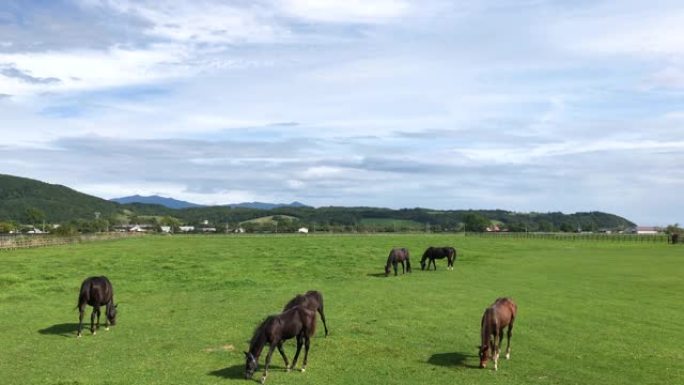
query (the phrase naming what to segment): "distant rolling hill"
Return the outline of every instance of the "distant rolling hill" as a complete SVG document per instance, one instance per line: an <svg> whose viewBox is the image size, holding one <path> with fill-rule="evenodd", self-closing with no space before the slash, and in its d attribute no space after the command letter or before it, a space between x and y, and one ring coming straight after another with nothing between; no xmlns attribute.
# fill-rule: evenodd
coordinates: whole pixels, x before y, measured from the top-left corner
<svg viewBox="0 0 684 385"><path fill-rule="evenodd" d="M286 207L294 208L311 207L297 201L295 201L288 204L286 203L275 203L253 202L248 202L233 204L226 205L226 206L238 208L247 208L265 210L269 210L277 208L288 208Z"/></svg>
<svg viewBox="0 0 684 385"><path fill-rule="evenodd" d="M112 223L143 222L152 218L173 217L185 224L199 224L207 221L213 224L233 224L246 222L256 226L265 221L247 221L268 216L267 227L275 216L281 217L283 227L289 220L293 226L315 226L320 230L350 231L367 229L385 231L418 231L429 227L432 231L461 229L466 220L478 216L488 224L495 223L513 231L574 231L578 229L593 231L604 229L627 229L636 225L621 216L600 212L582 212L567 214L559 212L539 213L521 213L502 210L436 210L420 208L398 210L368 207L310 207L298 202L286 204L252 202L218 206L202 206L169 198L160 198L140 204L140 198L128 200L124 204L91 196L61 185L51 184L26 178L0 174L0 222L13 221L23 224L40 223L44 220L48 223L60 223L77 220L93 220L97 216Z"/></svg>
<svg viewBox="0 0 684 385"><path fill-rule="evenodd" d="M61 185L47 183L31 179L8 175L0 174L0 220L13 220L28 223L27 210L36 209L43 212L45 221L56 222L79 218L94 219L96 211L103 217L109 217L121 209L117 203L82 193Z"/></svg>
<svg viewBox="0 0 684 385"><path fill-rule="evenodd" d="M203 205L193 203L172 198L161 197L157 195L147 196L134 195L118 198L110 199L110 201L116 202L122 204L138 203L149 204L154 204L163 206L174 209L180 209L194 207L203 207Z"/></svg>
<svg viewBox="0 0 684 385"><path fill-rule="evenodd" d="M125 197L111 199L111 201L123 204L131 204L136 203L160 205L173 209L179 209L205 207L209 207L209 206L197 204L172 198L161 197L157 195L147 196L134 195ZM224 207L241 208L264 210L269 210L277 208L289 207L293 208L306 207L310 207L300 202L295 201L291 203L277 203L255 202L248 202L220 205Z"/></svg>

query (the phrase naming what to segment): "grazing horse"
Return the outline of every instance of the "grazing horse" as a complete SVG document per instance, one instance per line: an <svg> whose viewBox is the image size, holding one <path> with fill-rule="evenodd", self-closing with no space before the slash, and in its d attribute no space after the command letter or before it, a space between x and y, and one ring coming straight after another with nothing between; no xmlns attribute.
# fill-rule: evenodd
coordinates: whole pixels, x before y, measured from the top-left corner
<svg viewBox="0 0 684 385"><path fill-rule="evenodd" d="M488 358L488 350L490 351L494 362L494 369L498 371L498 361L504 328L508 326L507 335L506 359L510 359L510 342L513 326L517 311L517 306L513 300L506 297L499 298L484 311L481 323L481 344L479 348L480 364L480 368L485 368Z"/></svg>
<svg viewBox="0 0 684 385"><path fill-rule="evenodd" d="M428 271L430 268L430 263L432 263L435 271L436 267L435 259L440 259L447 258L447 269L453 270L453 265L455 260L457 256L457 252L455 248L451 247L428 247L425 251L420 262L421 266L421 270L425 270L426 265L425 261L429 259L427 265Z"/></svg>
<svg viewBox="0 0 684 385"><path fill-rule="evenodd" d="M390 266L392 266L396 277L398 274L398 263L401 263L402 269L402 273L411 272L411 268L409 258L409 253L408 249L404 248L394 248L390 251L385 268L385 276L388 276L390 272ZM407 266L403 265L405 260L406 265Z"/></svg>
<svg viewBox="0 0 684 385"><path fill-rule="evenodd" d="M258 361L261 353L266 343L270 345L265 361L265 369L260 383L264 383L268 374L268 370L273 352L276 346L284 361L288 372L295 367L303 343L306 347L301 371L305 372L310 344L310 337L315 333L316 321L316 313L302 306L295 306L277 315L268 316L256 329L250 342L249 352L244 352L246 357L245 372L245 379L251 379L258 366ZM284 341L296 337L297 341L297 349L291 367L282 347Z"/></svg>
<svg viewBox="0 0 684 385"><path fill-rule="evenodd" d="M321 292L317 291L308 291L303 295L297 295L286 304L283 310L287 310L295 306L299 305L304 307L312 311L318 311L324 326L326 338L328 334L328 330L324 313L323 297Z"/></svg>
<svg viewBox="0 0 684 385"><path fill-rule="evenodd" d="M81 337L82 333L82 328L84 313L87 305L93 306L93 311L91 315L91 334L96 335L96 328L99 328L100 310L100 306L106 306L106 313L105 330L109 330L109 324L114 325L116 324L117 305L114 304L113 295L113 289L111 283L107 277L102 276L98 277L90 277L84 280L81 286L77 306L79 310L79 323L77 337ZM97 322L95 325L95 317L97 317Z"/></svg>

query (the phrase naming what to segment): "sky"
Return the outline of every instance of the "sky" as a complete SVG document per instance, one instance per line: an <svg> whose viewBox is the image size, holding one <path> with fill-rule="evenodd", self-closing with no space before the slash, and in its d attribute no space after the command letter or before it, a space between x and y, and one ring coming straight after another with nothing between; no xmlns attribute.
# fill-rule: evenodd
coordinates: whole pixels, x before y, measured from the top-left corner
<svg viewBox="0 0 684 385"><path fill-rule="evenodd" d="M586 0L420 0L246 0L224 1L5 0L0 3L0 172L64 185L102 198L156 194L203 204L223 204L250 201L283 202L299 201L314 206L424 207L438 209L501 209L522 212L579 212L599 210L623 216L641 225L684 224L684 5L677 1Z"/></svg>

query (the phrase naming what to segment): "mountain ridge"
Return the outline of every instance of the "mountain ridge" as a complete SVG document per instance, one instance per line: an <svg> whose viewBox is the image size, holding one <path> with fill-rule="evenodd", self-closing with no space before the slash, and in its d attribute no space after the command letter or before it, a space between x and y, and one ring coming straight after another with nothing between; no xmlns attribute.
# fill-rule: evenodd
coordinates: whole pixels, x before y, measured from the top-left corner
<svg viewBox="0 0 684 385"><path fill-rule="evenodd" d="M265 210L269 210L282 207L311 207L298 201L294 201L290 203L273 203L256 201L224 204L216 205L209 205L199 204L187 201L180 200L170 197L163 197L158 195L143 196L136 194L134 195L109 199L110 201L122 204L129 204L136 203L160 205L169 208L176 209L180 209L198 207L215 207L219 206L223 207L246 208Z"/></svg>
<svg viewBox="0 0 684 385"><path fill-rule="evenodd" d="M10 175L0 174L0 222L13 221L24 224L77 222L84 223L98 219L112 224L133 223L157 223L165 217L174 218L181 223L194 224L209 223L226 225L266 216L284 218L291 217L296 219L291 226L314 226L322 231L327 228L336 231L356 231L360 229L370 229L374 231L417 231L428 227L434 231L455 231L462 228L466 222L502 223L509 231L594 231L604 229L627 229L636 225L627 219L613 214L596 211L567 214L561 212L533 213L522 213L504 210L436 210L421 208L392 209L369 207L310 207L295 201L289 205L266 209L240 206L240 204L221 206L202 206L173 209L159 204L131 203L122 204L79 192L68 187ZM403 228L397 223L414 223L412 228ZM246 202L253 205L264 202ZM467 230L475 229L468 224Z"/></svg>

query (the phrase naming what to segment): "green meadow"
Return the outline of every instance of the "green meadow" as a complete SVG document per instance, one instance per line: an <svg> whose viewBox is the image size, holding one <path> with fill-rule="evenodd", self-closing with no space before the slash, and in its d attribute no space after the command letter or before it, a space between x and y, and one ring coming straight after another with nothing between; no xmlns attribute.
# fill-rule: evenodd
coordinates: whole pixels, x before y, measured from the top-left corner
<svg viewBox="0 0 684 385"><path fill-rule="evenodd" d="M306 373L285 371L277 352L266 384L684 384L684 247L658 244L480 238L457 235L399 234L395 235L161 236L24 250L0 251L0 384L210 384L251 383L243 379L244 354L253 330L266 315L277 313L292 296L313 288L323 292L330 336L324 339L322 323L313 339ZM499 371L478 369L479 321L485 307L504 294L517 300L519 312L512 338L512 359L501 361ZM83 338L76 339L77 297L81 281L90 275L106 275L112 280L119 309L118 325L94 336L86 329ZM419 259L428 245L453 245L460 252L454 271L446 271L446 260L438 261L438 271L420 271ZM412 254L413 273L385 278L382 269L392 246L408 247ZM294 341L288 341L284 347L290 359L294 355ZM260 378L264 355L254 381Z"/></svg>

